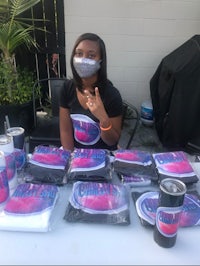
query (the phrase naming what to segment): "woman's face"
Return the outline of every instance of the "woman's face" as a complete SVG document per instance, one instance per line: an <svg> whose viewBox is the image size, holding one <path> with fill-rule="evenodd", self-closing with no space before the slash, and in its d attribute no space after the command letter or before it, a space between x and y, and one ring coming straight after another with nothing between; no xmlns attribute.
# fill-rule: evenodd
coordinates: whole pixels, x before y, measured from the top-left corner
<svg viewBox="0 0 200 266"><path fill-rule="evenodd" d="M75 51L74 57L83 58L87 58L92 59L98 61L101 59L100 52L99 44L97 42L88 40L84 40L79 43L76 48Z"/></svg>

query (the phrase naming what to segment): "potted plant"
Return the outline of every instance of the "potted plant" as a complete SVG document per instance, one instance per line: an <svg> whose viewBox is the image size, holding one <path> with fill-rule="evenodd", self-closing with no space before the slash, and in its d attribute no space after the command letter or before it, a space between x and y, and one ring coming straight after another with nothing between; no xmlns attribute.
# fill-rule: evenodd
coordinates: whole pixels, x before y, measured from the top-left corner
<svg viewBox="0 0 200 266"><path fill-rule="evenodd" d="M26 69L19 68L21 67L16 64L15 53L19 47L24 46L29 49L33 47L38 48L37 44L33 37L34 30L44 30L41 28L35 27L32 19L23 16L24 12L29 10L34 6L40 2L40 0L1 0L0 7L0 124L1 122L0 129L2 134L4 129L3 125L6 114L9 118L11 126L23 126L28 132L33 123L32 105L31 101L32 97L32 89L35 79L34 74Z"/></svg>

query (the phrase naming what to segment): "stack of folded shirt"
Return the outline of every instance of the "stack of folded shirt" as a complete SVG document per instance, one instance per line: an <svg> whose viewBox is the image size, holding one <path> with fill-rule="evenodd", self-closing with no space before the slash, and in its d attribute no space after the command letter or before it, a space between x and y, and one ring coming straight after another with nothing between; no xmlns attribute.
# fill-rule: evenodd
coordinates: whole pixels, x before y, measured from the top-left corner
<svg viewBox="0 0 200 266"><path fill-rule="evenodd" d="M158 153L153 154L153 156L158 173L159 177L159 181L165 178L175 178L180 180L186 184L190 184L198 181L199 180L194 171L186 155L183 151L176 151L172 152L168 152Z"/></svg>
<svg viewBox="0 0 200 266"><path fill-rule="evenodd" d="M157 181L158 177L154 162L152 157L150 153L145 151L137 150L132 150L120 149L113 152L114 156L113 167L114 167L114 171L121 175L123 182L126 183L126 182L133 185L144 184L149 184L150 181Z"/></svg>
<svg viewBox="0 0 200 266"><path fill-rule="evenodd" d="M17 186L14 192L8 200L4 208L0 213L0 230L20 231L41 232L46 232L51 230L51 215L56 203L58 196L58 190L57 186L53 185L43 184L36 184L24 183Z"/></svg>
<svg viewBox="0 0 200 266"><path fill-rule="evenodd" d="M67 172L69 166L71 153L69 151L54 147L40 145L35 148L33 153L31 157L25 165L22 170L20 175L22 176L23 174L24 179L26 182L37 183L46 183L59 185L63 185L65 182L65 175Z"/></svg>
<svg viewBox="0 0 200 266"><path fill-rule="evenodd" d="M64 219L69 222L82 222L95 223L118 224L126 225L130 224L129 205L129 195L127 191L126 187L120 184L116 184L96 182L90 182L77 181L73 185L71 196L65 214Z"/></svg>
<svg viewBox="0 0 200 266"><path fill-rule="evenodd" d="M111 168L110 159L106 150L100 149L82 149L76 148L73 152L71 157L70 166L68 170L67 179L68 182L83 181L103 181L105 182L110 180L111 178Z"/></svg>

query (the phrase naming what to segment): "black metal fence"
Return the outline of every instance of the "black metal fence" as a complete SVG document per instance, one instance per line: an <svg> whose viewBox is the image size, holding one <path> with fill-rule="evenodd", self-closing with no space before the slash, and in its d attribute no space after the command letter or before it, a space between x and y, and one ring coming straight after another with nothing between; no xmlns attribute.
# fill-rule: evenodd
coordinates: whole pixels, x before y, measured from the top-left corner
<svg viewBox="0 0 200 266"><path fill-rule="evenodd" d="M64 0L41 0L39 4L37 4L29 13L25 14L31 18L36 18L41 20L34 26L44 27L44 31L35 31L33 36L39 45L39 50L34 50L30 51L19 49L16 54L16 58L17 62L20 66L25 67L35 72L37 79L41 79L55 77L65 77L66 75L65 43L65 34L64 11Z"/></svg>

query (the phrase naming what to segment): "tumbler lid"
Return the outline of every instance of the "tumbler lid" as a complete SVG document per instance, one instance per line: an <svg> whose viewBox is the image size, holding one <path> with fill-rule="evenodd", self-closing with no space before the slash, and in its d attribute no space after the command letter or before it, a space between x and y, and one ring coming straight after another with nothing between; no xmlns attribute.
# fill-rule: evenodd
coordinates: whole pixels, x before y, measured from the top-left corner
<svg viewBox="0 0 200 266"><path fill-rule="evenodd" d="M12 127L7 129L7 134L11 135L12 136L16 136L24 133L24 128L20 127Z"/></svg>
<svg viewBox="0 0 200 266"><path fill-rule="evenodd" d="M164 192L171 195L177 196L182 195L186 193L186 185L181 181L177 179L171 178L166 178L162 180L160 184L160 189Z"/></svg>
<svg viewBox="0 0 200 266"><path fill-rule="evenodd" d="M12 137L5 134L4 135L0 135L0 145L6 145L12 142Z"/></svg>

